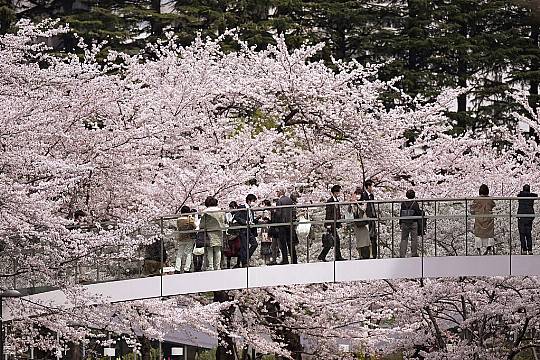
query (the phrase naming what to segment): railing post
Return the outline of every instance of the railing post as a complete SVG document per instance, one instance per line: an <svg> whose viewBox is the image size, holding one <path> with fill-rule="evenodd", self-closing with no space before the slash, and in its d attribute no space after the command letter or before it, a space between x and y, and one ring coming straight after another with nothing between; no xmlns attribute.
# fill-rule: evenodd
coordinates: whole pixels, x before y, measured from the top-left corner
<svg viewBox="0 0 540 360"><path fill-rule="evenodd" d="M12 261L13 271L14 277L13 275L12 282L12 287L13 289L17 289L17 280L16 282L17 274L17 267L16 258L14 257Z"/></svg>
<svg viewBox="0 0 540 360"><path fill-rule="evenodd" d="M424 206L424 202L423 199L421 204L422 206L422 215L420 220L422 225L421 228L422 228L421 235L421 244L422 260L422 264L423 264L424 250L425 250L424 247L424 221L425 217ZM423 269L423 265L421 268ZM421 271L423 274L423 270Z"/></svg>
<svg viewBox="0 0 540 360"><path fill-rule="evenodd" d="M312 226L311 221L309 214L309 207L306 207L306 217L310 225L310 232L309 232L307 237L306 238L306 262L309 263L309 255L310 245L309 241L310 237L311 229Z"/></svg>
<svg viewBox="0 0 540 360"><path fill-rule="evenodd" d="M425 278L424 277L424 202L422 199L422 215L420 220L422 225L421 228L421 273L421 279ZM421 226L416 226L418 230Z"/></svg>
<svg viewBox="0 0 540 360"><path fill-rule="evenodd" d="M437 255L437 208L438 202L439 201L435 200L434 205L435 206L434 211L434 252L435 258Z"/></svg>
<svg viewBox="0 0 540 360"><path fill-rule="evenodd" d="M468 256L468 201L469 200L465 199L465 256Z"/></svg>
<svg viewBox="0 0 540 360"><path fill-rule="evenodd" d="M296 209L294 208L289 208L290 210L290 236L289 243L290 241L289 248L290 264L294 264L293 255L293 248L294 236L295 234L293 222L294 218L293 213L297 213L292 209Z"/></svg>
<svg viewBox="0 0 540 360"><path fill-rule="evenodd" d="M395 241L394 234L394 212L394 203L392 200L391 207L391 255L393 259L394 257L394 239Z"/></svg>
<svg viewBox="0 0 540 360"><path fill-rule="evenodd" d="M376 237L377 245L377 259L381 257L380 246L380 203L377 203L377 226L377 232Z"/></svg>
<svg viewBox="0 0 540 360"><path fill-rule="evenodd" d="M160 234L161 232L160 239L160 297L163 297L163 280L164 252L164 228L163 217L160 217Z"/></svg>
<svg viewBox="0 0 540 360"><path fill-rule="evenodd" d="M509 199L509 275L512 275L512 201L513 200Z"/></svg>
<svg viewBox="0 0 540 360"><path fill-rule="evenodd" d="M334 204L333 207L334 216L333 217L333 230L334 250L333 262L334 274L333 279L335 283L336 281L336 265L337 245L337 206L339 205Z"/></svg>
<svg viewBox="0 0 540 360"><path fill-rule="evenodd" d="M99 260L99 250L97 250L95 256L96 274L96 281L98 282L100 281L100 277Z"/></svg>
<svg viewBox="0 0 540 360"><path fill-rule="evenodd" d="M246 270L246 289L249 288L249 269L250 257L249 253L250 251L249 247L250 233L250 207L246 206L246 235L245 258L246 264L245 262ZM282 263L283 261L283 253L282 255Z"/></svg>
<svg viewBox="0 0 540 360"><path fill-rule="evenodd" d="M352 235L353 231L352 227L354 226L354 220L355 222L354 216L353 214L352 219L347 219L352 221L347 221L345 224L347 231L349 246L349 260L352 260ZM349 206L352 212L352 205L350 204Z"/></svg>

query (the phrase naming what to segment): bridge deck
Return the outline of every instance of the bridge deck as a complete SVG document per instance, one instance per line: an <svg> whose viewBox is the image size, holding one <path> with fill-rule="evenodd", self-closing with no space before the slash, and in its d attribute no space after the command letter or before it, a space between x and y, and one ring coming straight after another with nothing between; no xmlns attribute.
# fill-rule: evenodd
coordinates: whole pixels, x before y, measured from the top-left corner
<svg viewBox="0 0 540 360"><path fill-rule="evenodd" d="M58 290L27 296L27 299L51 306L68 307L101 303L110 303L212 291L241 289L290 285L388 279L449 277L468 276L540 276L540 256L514 255L516 256L500 255L498 256L458 256L436 257L398 258L296 264L256 267L160 276L99 283L82 286L91 295L97 295L101 300L83 304L79 304L68 302L64 293ZM4 319L12 318L8 311Z"/></svg>

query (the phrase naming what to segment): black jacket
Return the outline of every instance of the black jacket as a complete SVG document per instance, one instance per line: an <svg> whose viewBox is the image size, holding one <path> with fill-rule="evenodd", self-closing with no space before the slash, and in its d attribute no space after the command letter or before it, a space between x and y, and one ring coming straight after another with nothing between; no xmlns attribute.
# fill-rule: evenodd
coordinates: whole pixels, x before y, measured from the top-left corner
<svg viewBox="0 0 540 360"><path fill-rule="evenodd" d="M248 211L250 214L251 219L253 219L253 223L248 224L250 225L257 224L258 220L256 219L253 211L251 208L247 209L245 205L241 205L238 209L244 209L235 212L233 219L239 226L246 226L248 223ZM252 228L249 229L251 236L257 237L257 228ZM239 229L238 231L240 235L246 234L246 229Z"/></svg>
<svg viewBox="0 0 540 360"><path fill-rule="evenodd" d="M521 200L518 200L519 206L518 204L518 209L517 213L520 214L534 214L534 203L535 199L525 199ZM538 197L538 195L534 193L522 191L516 196L521 197Z"/></svg>
<svg viewBox="0 0 540 360"><path fill-rule="evenodd" d="M337 201L332 197L325 202L329 205L326 205L325 212L325 220L327 221L331 221L333 222L328 222L324 225L331 231L334 231L334 220L340 220L341 218L340 206L332 204L333 203ZM341 223L337 223L335 228L339 228L341 227Z"/></svg>
<svg viewBox="0 0 540 360"><path fill-rule="evenodd" d="M376 218L377 216L376 208L374 203L367 203L366 215L370 218ZM365 201L374 200L374 198L373 194L369 195L367 191L363 191L361 195L360 201ZM376 221L374 220L369 220L372 221Z"/></svg>
<svg viewBox="0 0 540 360"><path fill-rule="evenodd" d="M296 216L295 212L296 212L294 207L288 207L284 208L277 208L275 211L275 216L276 222L281 223L289 222L294 221ZM277 201L276 206L295 205L291 198L287 196L283 196Z"/></svg>

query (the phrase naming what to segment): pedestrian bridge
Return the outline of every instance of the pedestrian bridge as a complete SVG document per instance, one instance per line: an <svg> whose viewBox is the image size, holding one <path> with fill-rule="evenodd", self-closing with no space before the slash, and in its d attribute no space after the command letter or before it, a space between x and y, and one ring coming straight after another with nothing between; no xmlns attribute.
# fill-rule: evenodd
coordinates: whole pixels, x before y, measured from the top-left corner
<svg viewBox="0 0 540 360"><path fill-rule="evenodd" d="M44 291L27 295L23 299L50 307L71 307L149 299L204 292L281 286L377 280L478 276L540 276L540 255L516 255L520 248L517 220L521 217L534 217L534 215L517 215L517 204L522 198L493 198L498 204L493 214L477 216L494 218L495 227L495 239L492 250L500 255L470 256L479 253L471 232L476 215L468 213L469 203L474 199L426 199L418 200L425 211L421 216L400 217L398 208L399 200L368 201L377 206L377 217L357 219L353 217L331 220L330 223L342 223L340 248L346 261L313 262L315 256L321 252L321 236L329 222L324 217L326 204L292 205L298 213L298 220L280 224L273 223L251 226L259 228L285 226L295 230L299 241L296 247L299 264L264 266L250 266L246 268L144 277L140 254L118 258L118 265L122 272L114 271L115 256L122 254L122 248L116 248L104 254L104 262L98 262L99 256L82 260L96 261L94 265L86 263L75 264L71 272L75 284L90 282L86 285L78 285L88 296L80 297L85 303L76 303L61 290L34 287L30 291ZM355 222L367 220L376 223L376 239L378 259L355 260L356 245L352 228ZM427 221L427 231L419 235L419 257L397 258L400 241L399 220ZM158 231L144 236L167 239L167 220L175 222L178 215L160 218ZM26 279L26 284L21 280L11 288L26 289L31 279ZM163 264L163 251L166 241L161 241L161 259ZM249 231L249 226L228 227ZM86 273L79 273L79 268L86 268ZM340 203L344 206L357 203ZM12 317L9 313L4 318Z"/></svg>
<svg viewBox="0 0 540 360"><path fill-rule="evenodd" d="M97 283L83 286L88 295L96 296L96 300L86 304L112 303L213 291L260 288L264 287L359 281L369 280L477 276L540 276L540 256L522 255L495 255L493 256L457 256L435 257L397 258L341 261L255 267L160 276ZM24 297L28 300L54 307L71 307L76 305L70 304L62 291L55 290Z"/></svg>

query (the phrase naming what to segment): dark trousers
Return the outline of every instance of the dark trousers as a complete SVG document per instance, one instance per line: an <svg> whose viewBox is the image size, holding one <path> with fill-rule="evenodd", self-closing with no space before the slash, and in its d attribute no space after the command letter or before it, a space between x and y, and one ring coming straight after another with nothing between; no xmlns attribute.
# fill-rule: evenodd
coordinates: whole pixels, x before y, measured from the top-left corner
<svg viewBox="0 0 540 360"><path fill-rule="evenodd" d="M518 227L521 245L521 251L532 251L532 230L533 218L518 218Z"/></svg>
<svg viewBox="0 0 540 360"><path fill-rule="evenodd" d="M288 255L291 254L291 261L293 264L297 264L296 244L294 242L294 236L295 234L291 232L291 226L285 226L279 228L279 236L280 248L282 256L282 264L289 264L289 259Z"/></svg>
<svg viewBox="0 0 540 360"><path fill-rule="evenodd" d="M240 244L239 257L241 266L245 266L248 264L249 260L257 248L258 244L254 235L250 232L242 231L240 234Z"/></svg>
<svg viewBox="0 0 540 360"><path fill-rule="evenodd" d="M376 259L378 254L377 239L377 225L375 221L370 221L368 227L369 225L369 230L371 243L371 247L372 259Z"/></svg>
<svg viewBox="0 0 540 360"><path fill-rule="evenodd" d="M324 245L323 243L323 248L318 258L321 261L326 259L326 257L332 246L334 246L335 250L335 259L338 260L343 259L341 252L340 245L340 238L338 232L332 229L328 232L334 237L335 241L335 244L328 244Z"/></svg>
<svg viewBox="0 0 540 360"><path fill-rule="evenodd" d="M193 255L193 262L194 272L198 272L202 271L202 268L205 255Z"/></svg>
<svg viewBox="0 0 540 360"><path fill-rule="evenodd" d="M358 248L358 251L361 259L369 259L370 255L370 247L368 246L364 246L366 247L362 247Z"/></svg>

